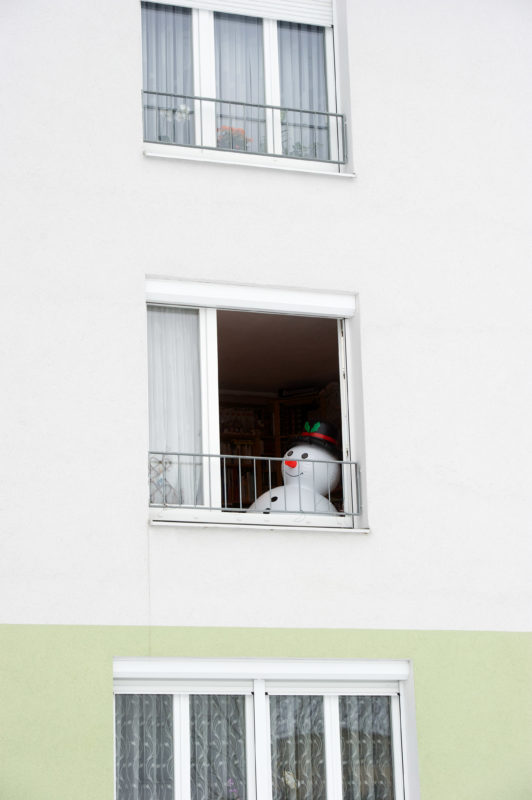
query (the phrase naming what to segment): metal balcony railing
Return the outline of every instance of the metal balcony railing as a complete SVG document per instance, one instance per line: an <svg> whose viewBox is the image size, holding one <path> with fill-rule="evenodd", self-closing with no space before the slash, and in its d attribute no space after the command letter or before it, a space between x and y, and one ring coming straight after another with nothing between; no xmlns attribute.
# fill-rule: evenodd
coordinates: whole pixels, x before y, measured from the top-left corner
<svg viewBox="0 0 532 800"><path fill-rule="evenodd" d="M143 91L144 141L154 143L159 143L211 150L221 150L280 158L299 159L342 165L346 163L347 158L345 117L341 114L321 110L301 109L187 95L180 95L162 92Z"/></svg>
<svg viewBox="0 0 532 800"><path fill-rule="evenodd" d="M262 497L262 504L255 510L260 513L320 515L338 514L352 518L361 515L359 467L354 461L321 461L303 462L311 468L304 479L300 476L290 481L290 494L274 490L289 484L283 484L282 469L283 458L240 455L149 452L149 479L150 505L159 508L181 508L228 512L246 512ZM335 472L338 479L337 486L333 480ZM286 501L286 508L281 507Z"/></svg>

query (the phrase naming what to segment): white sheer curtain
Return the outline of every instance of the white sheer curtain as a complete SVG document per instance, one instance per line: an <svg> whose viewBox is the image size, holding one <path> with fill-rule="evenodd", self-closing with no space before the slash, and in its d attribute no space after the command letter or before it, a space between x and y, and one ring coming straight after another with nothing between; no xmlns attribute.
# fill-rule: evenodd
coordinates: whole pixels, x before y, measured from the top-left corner
<svg viewBox="0 0 532 800"><path fill-rule="evenodd" d="M247 103L264 105L264 74L263 31L262 20L250 17L221 13L214 13L217 97L223 100L237 101L232 103L217 103L217 144L219 148L255 152L266 152L266 130L264 109L243 105Z"/></svg>
<svg viewBox="0 0 532 800"><path fill-rule="evenodd" d="M288 22L278 22L279 60L281 95L281 107L323 112L328 111L325 52L325 29L321 27ZM287 111L282 113L282 131L283 153L288 156L314 159L329 159L329 149L328 117L324 114Z"/></svg>
<svg viewBox="0 0 532 800"><path fill-rule="evenodd" d="M155 505L197 505L201 503L202 490L201 483L202 458L193 455L202 453L199 330L199 311L192 309L157 306L148 306L148 346L150 461L150 502ZM188 455L167 455L178 453Z"/></svg>
<svg viewBox="0 0 532 800"><path fill-rule="evenodd" d="M143 94L144 106L144 141L189 144L194 143L194 131L193 102L185 96L193 96L192 18L190 9L152 3L142 3Z"/></svg>
<svg viewBox="0 0 532 800"><path fill-rule="evenodd" d="M247 800L246 765L245 697L234 695L190 695L190 742L191 800Z"/></svg>
<svg viewBox="0 0 532 800"><path fill-rule="evenodd" d="M270 719L272 770L272 800L326 800L327 795L326 782L323 696L278 696L270 695Z"/></svg>
<svg viewBox="0 0 532 800"><path fill-rule="evenodd" d="M343 795L344 800L394 800L393 764L391 734L390 698L385 696L346 696L339 699Z"/></svg>
<svg viewBox="0 0 532 800"><path fill-rule="evenodd" d="M115 706L116 732L116 790L117 800L174 800L173 724L172 695L117 695Z"/></svg>

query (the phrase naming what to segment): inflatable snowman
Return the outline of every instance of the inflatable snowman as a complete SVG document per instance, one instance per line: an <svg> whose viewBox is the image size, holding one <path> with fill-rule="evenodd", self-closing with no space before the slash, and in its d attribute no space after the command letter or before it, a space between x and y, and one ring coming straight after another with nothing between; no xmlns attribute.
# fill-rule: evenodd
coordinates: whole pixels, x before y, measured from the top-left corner
<svg viewBox="0 0 532 800"><path fill-rule="evenodd" d="M337 514L336 510L329 498L340 479L340 467L336 429L328 423L316 422L311 426L307 421L304 431L294 439L293 443L283 457L282 470L284 486L275 487L264 493L249 507L248 511L267 513L278 511L309 512L328 514Z"/></svg>

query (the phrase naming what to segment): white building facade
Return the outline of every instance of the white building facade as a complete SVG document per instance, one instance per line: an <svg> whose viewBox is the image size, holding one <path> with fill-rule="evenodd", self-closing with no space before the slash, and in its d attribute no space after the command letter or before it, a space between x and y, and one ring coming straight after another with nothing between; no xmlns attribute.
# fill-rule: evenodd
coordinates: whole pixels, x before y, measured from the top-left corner
<svg viewBox="0 0 532 800"><path fill-rule="evenodd" d="M4 64L3 235L4 366L2 624L4 751L0 793L7 798L297 800L526 798L532 782L530 524L529 246L531 197L529 47L532 11L525 2L357 2L349 0L193 0L177 3L54 3L6 4L1 11ZM287 451L321 432L317 424L335 424L340 483L321 492L333 510L315 505L276 512L273 499ZM198 744L200 726L217 713L224 721L224 764L218 773ZM153 711L156 735L153 775L142 761L139 735ZM352 751L354 733L372 742L372 756ZM369 696L374 705L368 730L360 722ZM264 492L269 512L246 510ZM130 728L133 761L120 754Z"/></svg>

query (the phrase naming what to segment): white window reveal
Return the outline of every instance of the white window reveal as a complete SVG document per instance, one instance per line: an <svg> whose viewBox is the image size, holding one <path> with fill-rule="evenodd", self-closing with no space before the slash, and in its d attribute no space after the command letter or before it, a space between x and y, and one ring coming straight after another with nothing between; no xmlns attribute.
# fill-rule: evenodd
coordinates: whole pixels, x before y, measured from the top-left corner
<svg viewBox="0 0 532 800"><path fill-rule="evenodd" d="M362 440L359 423L361 401L357 396L356 308L355 297L246 287L156 280L148 280L148 361L150 432L149 480L152 521L227 524L365 529Z"/></svg>
<svg viewBox="0 0 532 800"><path fill-rule="evenodd" d="M413 800L417 795L414 781L415 739L410 668L408 662L357 662L201 661L195 674L195 659L115 659L115 712L116 800L150 798L173 800L369 800ZM342 679L330 673L344 672Z"/></svg>
<svg viewBox="0 0 532 800"><path fill-rule="evenodd" d="M186 148L199 148L212 155L244 154L256 161L268 156L278 160L287 159L316 167L338 170L346 161L345 119L338 111L331 4L323 1L310 11L299 2L232 2L220 0L207 7L203 2L174 4L142 2L144 140L155 145L171 145L184 153Z"/></svg>

